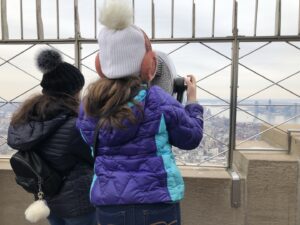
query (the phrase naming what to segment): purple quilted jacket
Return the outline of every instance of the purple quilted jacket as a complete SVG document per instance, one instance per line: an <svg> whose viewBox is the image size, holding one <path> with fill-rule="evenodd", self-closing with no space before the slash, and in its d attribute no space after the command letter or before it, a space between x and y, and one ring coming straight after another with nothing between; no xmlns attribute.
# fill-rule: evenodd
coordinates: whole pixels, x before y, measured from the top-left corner
<svg viewBox="0 0 300 225"><path fill-rule="evenodd" d="M197 104L189 104L185 108L171 96L158 87L154 86L149 89L140 91L135 100L139 101L143 109L143 120L135 125L131 124L125 129L100 129L94 169L94 178L91 186L90 195L91 202L95 205L145 204L149 203L172 202L178 201L182 199L184 194L184 185L182 177L176 165L174 157L171 150L171 145L188 150L196 148L199 144L202 138L203 120L202 121L203 107ZM93 137L97 119L86 116L81 105L77 126L80 130L85 141L91 146L93 145ZM135 113L139 113L136 107L132 106Z"/></svg>

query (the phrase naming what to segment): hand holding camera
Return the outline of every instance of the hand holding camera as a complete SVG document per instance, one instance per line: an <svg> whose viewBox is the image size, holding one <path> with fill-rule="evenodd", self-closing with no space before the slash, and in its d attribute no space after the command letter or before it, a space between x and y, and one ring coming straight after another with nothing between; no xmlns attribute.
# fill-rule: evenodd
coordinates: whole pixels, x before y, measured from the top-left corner
<svg viewBox="0 0 300 225"><path fill-rule="evenodd" d="M197 96L196 91L197 93L196 81L195 77L192 75L188 75L186 79L185 77L185 82L187 86L187 101L190 102L196 102L197 100Z"/></svg>

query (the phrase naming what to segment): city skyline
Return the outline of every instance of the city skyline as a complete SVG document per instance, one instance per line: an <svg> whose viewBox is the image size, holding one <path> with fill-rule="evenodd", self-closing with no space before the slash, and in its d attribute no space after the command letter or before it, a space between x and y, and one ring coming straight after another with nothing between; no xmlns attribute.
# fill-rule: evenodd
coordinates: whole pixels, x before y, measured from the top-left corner
<svg viewBox="0 0 300 225"><path fill-rule="evenodd" d="M220 105L214 112L214 106L204 106L204 137L199 147L193 150L186 151L175 148L173 150L178 164L198 165L200 163L207 166L226 166L229 137L229 112L218 114L218 112L228 108ZM260 137L261 127L265 124L271 123L276 125L281 123L287 119L291 118L295 113L293 111L295 106L290 104L289 106L283 106L289 109L276 106L276 105L271 108L267 108L273 105L264 105L257 113L254 105L250 108L243 109L259 118L252 117L248 114L243 117L239 116L239 110L237 116L236 135L236 140L237 144L242 142L250 137L254 137L248 141L259 141ZM0 108L0 155L10 155L14 152L5 144L5 138L7 138L7 130L13 111L17 109L17 104L8 104L5 106ZM289 123L296 124L300 124L300 118L295 118L294 120L290 120ZM300 112L300 103L296 108ZM208 99L206 103L210 103ZM214 101L209 105L213 105ZM258 145L255 147L259 147L259 143Z"/></svg>

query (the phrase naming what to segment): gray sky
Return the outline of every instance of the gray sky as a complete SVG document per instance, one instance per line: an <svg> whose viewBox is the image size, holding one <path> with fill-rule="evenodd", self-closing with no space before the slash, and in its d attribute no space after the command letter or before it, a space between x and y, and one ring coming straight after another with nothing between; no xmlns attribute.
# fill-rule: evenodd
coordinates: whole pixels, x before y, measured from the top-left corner
<svg viewBox="0 0 300 225"><path fill-rule="evenodd" d="M272 43L261 50L241 60L242 63L276 82L293 73L300 70L300 51L285 43ZM190 44L171 55L179 74L195 74L198 80L231 62L229 60L217 54L200 44ZM39 82L7 64L0 67L0 96L8 100L39 83ZM192 0L175 0L175 16L174 37L191 37L192 31ZM212 23L212 0L195 0L196 6L196 37L207 37L211 35ZM273 35L275 24L275 0L259 0L259 6L257 35ZM232 16L232 0L216 0L216 15L215 36L231 36ZM282 35L296 35L298 30L299 0L282 0ZM225 99L229 99L230 87L230 66L228 68L205 80L198 82L200 86ZM156 37L170 37L171 27L171 0L155 0L156 10ZM241 99L271 84L258 76L240 66L239 89L239 98ZM254 24L255 0L239 0L239 35L253 35ZM82 37L89 38L94 38L94 23L93 0L79 0L80 25ZM74 37L74 29L73 0L60 0L60 38ZM42 0L42 10L45 38L56 38L56 16L55 12L56 6L54 0ZM135 0L135 23L144 29L151 36L151 0ZM20 29L19 0L7 0L9 31L11 39L20 39ZM26 0L24 6L24 38L36 38L35 7L35 0ZM11 62L40 78L41 74L35 69L33 57L43 45L38 45ZM253 97L257 99L268 98L282 98L297 99L292 95L276 86L266 91ZM0 45L0 57L6 60L29 46L24 45ZM300 74L290 79L281 83L285 87L299 94ZM231 43L221 43L219 44L206 44L231 58ZM240 56L266 43L241 43ZM154 45L154 49L170 52L182 44L164 45ZM54 45L69 55L74 56L73 45ZM83 57L97 49L97 44L92 45L83 45ZM83 72L89 82L97 78L93 72L83 67ZM92 56L82 62L93 68L94 57ZM199 90L199 98L213 98L212 96ZM96 5L100 6L103 0L98 0ZM102 27L97 23L97 33ZM299 47L300 43L292 43ZM66 61L73 62L65 57ZM40 89L36 88L34 92ZM4 61L0 60L0 64Z"/></svg>

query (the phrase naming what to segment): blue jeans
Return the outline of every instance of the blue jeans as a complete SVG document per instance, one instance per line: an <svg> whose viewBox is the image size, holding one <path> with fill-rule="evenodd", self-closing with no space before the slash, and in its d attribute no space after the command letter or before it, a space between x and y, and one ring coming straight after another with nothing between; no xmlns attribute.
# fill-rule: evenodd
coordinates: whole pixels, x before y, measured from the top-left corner
<svg viewBox="0 0 300 225"><path fill-rule="evenodd" d="M64 218L58 217L52 214L48 217L48 220L51 225L97 225L96 214L95 210L94 212L86 214L81 216L70 218Z"/></svg>
<svg viewBox="0 0 300 225"><path fill-rule="evenodd" d="M168 204L164 203L159 204L149 204L131 205L109 206L103 206L97 207L97 218L99 225L181 225L180 211L180 207L179 203Z"/></svg>

